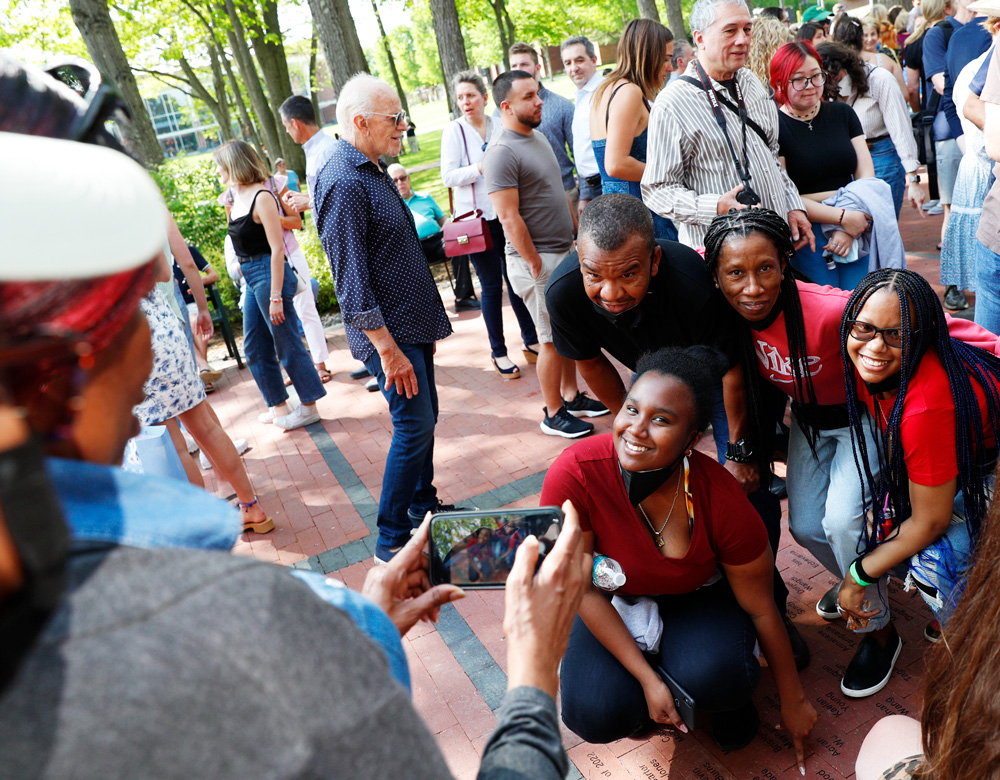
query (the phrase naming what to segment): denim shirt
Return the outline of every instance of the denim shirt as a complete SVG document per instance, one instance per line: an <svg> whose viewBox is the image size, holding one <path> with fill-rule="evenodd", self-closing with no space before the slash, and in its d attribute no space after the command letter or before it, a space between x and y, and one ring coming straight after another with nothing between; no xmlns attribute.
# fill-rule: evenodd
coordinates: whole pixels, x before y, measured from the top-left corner
<svg viewBox="0 0 1000 780"><path fill-rule="evenodd" d="M330 263L350 349L354 358L364 361L376 350L363 331L386 327L397 343L428 344L447 337L452 329L420 244L412 215L389 176L349 142L341 139L317 178L314 205L314 213L321 241Z"/></svg>

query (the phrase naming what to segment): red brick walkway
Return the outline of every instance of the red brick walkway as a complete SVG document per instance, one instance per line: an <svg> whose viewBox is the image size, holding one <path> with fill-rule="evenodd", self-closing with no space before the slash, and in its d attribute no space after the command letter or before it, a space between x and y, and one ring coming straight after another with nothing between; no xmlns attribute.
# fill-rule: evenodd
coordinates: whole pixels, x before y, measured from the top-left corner
<svg viewBox="0 0 1000 780"><path fill-rule="evenodd" d="M357 364L350 357L342 330L330 334L332 381L319 405L325 436L301 430L286 434L256 420L264 405L248 372L229 368L211 400L228 431L253 445L244 458L264 507L275 518L277 529L269 535L244 537L235 552L274 562L332 571L349 586L359 588L370 562L370 533L390 436L390 419L384 399L346 376ZM443 501L459 503L478 496L482 506L537 504L540 475L568 442L540 434L541 397L534 369L521 360L515 320L507 308L504 320L510 355L521 366L522 379L504 383L491 367L485 331L478 313L450 314L456 333L439 345L436 361L441 413L436 433L436 481ZM786 530L777 563L791 591L790 611L812 650L812 662L801 678L820 718L809 744L808 777L850 778L860 741L876 719L888 713L919 713L922 656L927 646L921 635L929 614L919 597L894 590L893 607L905 646L891 684L878 695L861 701L847 701L839 692L839 678L853 651L853 639L842 623L827 624L814 613L813 604L835 580L792 541ZM493 713L504 687L505 649L501 628L504 595L498 592L472 592L442 617L440 627L418 625L404 641L413 679L414 701L441 746L456 778L475 777L479 754L495 722ZM788 740L774 728L779 720L774 682L766 670L755 698L763 721L756 741L742 751L723 756L701 729L686 737L664 731L603 746L588 745L564 729L564 741L574 765L569 777L606 778L798 778ZM901 221L910 267L922 273L939 288L936 246L941 217L920 220L908 206ZM598 432L610 430L610 417L595 420ZM215 484L209 471L209 488L223 495L232 491Z"/></svg>

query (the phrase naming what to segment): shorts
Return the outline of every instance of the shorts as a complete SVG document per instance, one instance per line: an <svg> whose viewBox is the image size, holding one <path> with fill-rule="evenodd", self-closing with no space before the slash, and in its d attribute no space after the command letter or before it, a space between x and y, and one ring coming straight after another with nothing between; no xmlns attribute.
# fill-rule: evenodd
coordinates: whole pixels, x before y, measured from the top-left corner
<svg viewBox="0 0 1000 780"><path fill-rule="evenodd" d="M953 191L962 155L955 138L935 142L935 150L937 165L937 171L940 202L944 205L951 205Z"/></svg>
<svg viewBox="0 0 1000 780"><path fill-rule="evenodd" d="M197 317L198 313L198 307L196 302L186 303L186 308L190 316Z"/></svg>
<svg viewBox="0 0 1000 780"><path fill-rule="evenodd" d="M599 182L594 186L587 184L586 179L582 176L578 176L579 196L578 201L588 201L593 200L603 194L602 184Z"/></svg>
<svg viewBox="0 0 1000 780"><path fill-rule="evenodd" d="M572 208L574 214L578 214L578 208L580 196L579 186L575 185L570 189L566 190L566 194Z"/></svg>
<svg viewBox="0 0 1000 780"><path fill-rule="evenodd" d="M508 276L510 287L523 301L528 310L536 329L539 343L551 343L553 340L549 317L545 301L545 289L551 274L568 255L570 251L553 253L539 252L543 266L538 278L533 278L528 263L520 256L514 253L506 253L506 259Z"/></svg>

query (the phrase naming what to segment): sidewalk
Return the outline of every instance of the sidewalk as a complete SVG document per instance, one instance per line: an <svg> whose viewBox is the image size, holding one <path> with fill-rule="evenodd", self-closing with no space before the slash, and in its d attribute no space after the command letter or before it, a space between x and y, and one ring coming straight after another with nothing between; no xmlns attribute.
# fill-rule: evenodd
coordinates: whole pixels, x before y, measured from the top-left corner
<svg viewBox="0 0 1000 780"><path fill-rule="evenodd" d="M248 372L227 368L210 400L230 435L247 438L253 448L244 457L264 509L275 519L276 530L264 536L244 535L234 552L267 561L322 571L358 589L371 565L377 504L391 428L385 399L347 376L357 365L348 352L343 330L329 332L333 378L318 405L324 422L287 434L256 419L265 406ZM566 440L542 435L538 428L543 404L534 367L522 360L516 324L508 306L504 313L509 356L521 367L522 379L505 382L493 371L485 330L478 312L454 313L450 290L443 295L455 333L439 345L436 362L441 412L435 439L436 484L443 502L488 507L536 505L546 466L569 444ZM876 719L888 714L920 714L919 681L926 647L921 633L931 615L917 595L892 588L892 605L905 646L890 685L875 697L850 701L840 694L839 680L855 646L842 622L827 624L812 609L816 601L835 581L786 533L776 562L791 592L790 613L812 650L812 661L801 677L820 718L808 746L807 778L850 779L860 742ZM506 688L506 653L502 632L503 592L473 591L462 602L443 608L438 626L420 624L403 640L412 674L414 703L435 735L456 778L475 778L479 755L495 723L494 713ZM742 751L723 756L702 728L687 736L664 731L603 746L588 745L564 729L564 741L572 762L569 778L775 779L799 777L788 738L774 728L780 717L773 678L766 670L755 698L763 721L756 740ZM926 276L941 293L936 250L941 217L920 218L906 205L901 225L911 267ZM206 473L207 488L221 495L232 493L228 485L217 485L212 471ZM598 433L611 430L610 416L594 420Z"/></svg>

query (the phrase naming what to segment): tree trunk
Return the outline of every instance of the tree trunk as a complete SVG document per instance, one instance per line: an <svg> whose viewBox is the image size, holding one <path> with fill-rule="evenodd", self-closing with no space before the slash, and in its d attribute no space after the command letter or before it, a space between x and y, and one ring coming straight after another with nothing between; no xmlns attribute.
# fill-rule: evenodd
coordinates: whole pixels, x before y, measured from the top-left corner
<svg viewBox="0 0 1000 780"><path fill-rule="evenodd" d="M493 10L499 33L500 41L502 49L502 58L505 71L510 69L509 58L509 48L514 44L514 32L513 25L506 10L505 0L488 0Z"/></svg>
<svg viewBox="0 0 1000 780"><path fill-rule="evenodd" d="M545 74L551 81L553 74L553 68L549 51L549 47L547 43L538 43L537 47L541 52L544 64Z"/></svg>
<svg viewBox="0 0 1000 780"><path fill-rule="evenodd" d="M227 37L248 92L251 106L266 145L266 160L269 168L272 161L281 155L281 144L275 123L273 114L265 94L247 43L247 35L238 11L233 0L224 0L225 8L231 24Z"/></svg>
<svg viewBox="0 0 1000 780"><path fill-rule="evenodd" d="M456 74L469 68L463 35L460 26L455 0L430 0L431 9L448 106L450 115L455 113L452 92L452 79Z"/></svg>
<svg viewBox="0 0 1000 780"><path fill-rule="evenodd" d="M73 19L96 66L108 80L114 83L120 91L131 113L132 121L124 125L127 143L147 166L154 167L163 163L164 157L145 104L139 92L136 81L110 16L107 0L69 0Z"/></svg>
<svg viewBox="0 0 1000 780"><path fill-rule="evenodd" d="M637 0L639 15L640 18L650 19L659 22L660 18L655 0Z"/></svg>
<svg viewBox="0 0 1000 780"><path fill-rule="evenodd" d="M186 58L182 56L177 60L187 82L191 87L195 95L208 106L220 128L220 133L224 141L231 139L230 119L228 105L215 98L204 85ZM222 94L223 102L225 97L224 88Z"/></svg>
<svg viewBox="0 0 1000 780"><path fill-rule="evenodd" d="M348 5L346 0L308 0L309 5L315 27L330 74L333 89L337 94L349 78L356 73L369 70Z"/></svg>
<svg viewBox="0 0 1000 780"><path fill-rule="evenodd" d="M409 109L405 92L402 86L395 63L391 49L390 43L384 28L376 0L371 0L371 4L378 24L384 49L387 56L388 62L397 94L400 100L402 109L409 113Z"/></svg>
<svg viewBox="0 0 1000 780"><path fill-rule="evenodd" d="M684 16L681 4L681 0L664 0L668 27L676 38L685 38L690 42L691 39L686 31L684 21Z"/></svg>
<svg viewBox="0 0 1000 780"><path fill-rule="evenodd" d="M226 90L225 80L214 43L214 35L209 35L208 50L213 80L213 84L219 107L218 120L220 124L220 134L223 142L233 140L232 121L231 111Z"/></svg>
<svg viewBox="0 0 1000 780"><path fill-rule="evenodd" d="M290 79L279 20L276 0L262 0L261 22L256 15L256 8L246 4L244 10L251 21L249 28L255 53L260 64L269 97L269 101L281 149L281 155L284 159L288 168L294 170L305 170L305 156L301 146L295 143L283 128L279 110L281 104L293 94Z"/></svg>
<svg viewBox="0 0 1000 780"><path fill-rule="evenodd" d="M309 81L310 98L318 125L323 127L323 120L319 97L319 93L317 77L317 63L318 39L315 25L314 23L310 46Z"/></svg>
<svg viewBox="0 0 1000 780"><path fill-rule="evenodd" d="M260 156L264 157L262 141L244 100L239 82L233 70L229 58L216 40L215 45L227 77L241 121L242 130L241 134L247 142L252 144Z"/></svg>

